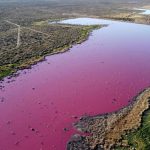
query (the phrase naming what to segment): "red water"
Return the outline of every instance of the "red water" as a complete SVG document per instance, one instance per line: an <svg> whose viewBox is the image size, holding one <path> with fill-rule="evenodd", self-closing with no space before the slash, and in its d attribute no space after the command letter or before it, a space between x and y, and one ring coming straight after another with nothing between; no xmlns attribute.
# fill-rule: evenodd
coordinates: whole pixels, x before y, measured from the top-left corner
<svg viewBox="0 0 150 150"><path fill-rule="evenodd" d="M150 85L150 33L150 26L124 23L112 23L111 25L102 29L94 31L88 40L80 45L76 45L68 52L47 57L46 61L39 63L28 70L20 71L20 75L16 77L14 82L8 83L9 79L7 79L1 84L5 86L0 92L0 150L64 150L69 139L76 132L72 127L72 123L78 120L75 116L80 117L86 114L93 115L115 111L128 104L132 97L142 90ZM93 23L94 19L88 19Z"/></svg>

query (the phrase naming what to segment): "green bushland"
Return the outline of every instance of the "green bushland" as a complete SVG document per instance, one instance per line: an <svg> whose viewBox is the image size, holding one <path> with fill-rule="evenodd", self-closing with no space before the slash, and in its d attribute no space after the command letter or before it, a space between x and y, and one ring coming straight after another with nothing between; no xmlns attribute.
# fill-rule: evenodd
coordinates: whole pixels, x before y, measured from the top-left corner
<svg viewBox="0 0 150 150"><path fill-rule="evenodd" d="M123 136L123 140L126 140L128 144L128 146L127 147L123 146L119 146L114 149L119 150L127 150L131 149L140 150L150 150L150 109L148 109L144 114L142 118L142 123L140 128L135 131L131 132L125 136Z"/></svg>
<svg viewBox="0 0 150 150"><path fill-rule="evenodd" d="M21 44L19 48L15 47L16 41L16 30L14 33L10 28L10 33L8 29L6 34L0 39L1 46L0 51L0 80L9 75L10 75L20 69L23 69L44 59L45 56L54 54L66 51L67 50L73 45L82 42L88 38L90 32L94 29L100 28L101 27L97 25L89 26L70 25L60 24L54 24L50 25L46 24L38 24L40 25L35 25L28 28L35 30L45 33L47 34L44 34L32 31L27 28L21 28Z"/></svg>
<svg viewBox="0 0 150 150"><path fill-rule="evenodd" d="M15 72L17 65L15 64L10 64L8 65L0 66L0 80L9 75Z"/></svg>
<svg viewBox="0 0 150 150"><path fill-rule="evenodd" d="M88 26L85 26L81 31L81 35L80 39L81 41L86 39L89 35L89 34L92 30L100 28L100 25L92 25Z"/></svg>

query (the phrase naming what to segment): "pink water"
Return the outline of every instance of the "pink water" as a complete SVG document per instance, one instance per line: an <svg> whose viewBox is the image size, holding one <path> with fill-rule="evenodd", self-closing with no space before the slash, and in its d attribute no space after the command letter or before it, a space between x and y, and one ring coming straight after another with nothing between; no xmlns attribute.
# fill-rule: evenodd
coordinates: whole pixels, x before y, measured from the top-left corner
<svg viewBox="0 0 150 150"><path fill-rule="evenodd" d="M9 79L7 79L1 84L5 86L3 90L0 90L0 150L65 150L66 144L72 134L76 133L76 130L72 128L72 123L77 121L76 116L79 118L84 115L95 115L103 113L115 111L127 105L134 95L150 85L150 26L134 24L114 22L95 19L86 19L79 19L71 20L65 23L75 23L92 24L107 23L111 24L107 27L94 31L87 41L70 49L70 51L64 53L46 57L46 61L38 63L38 65L33 66L32 69L20 71L20 75L16 78L14 82L8 83ZM66 127L67 131L64 130Z"/></svg>

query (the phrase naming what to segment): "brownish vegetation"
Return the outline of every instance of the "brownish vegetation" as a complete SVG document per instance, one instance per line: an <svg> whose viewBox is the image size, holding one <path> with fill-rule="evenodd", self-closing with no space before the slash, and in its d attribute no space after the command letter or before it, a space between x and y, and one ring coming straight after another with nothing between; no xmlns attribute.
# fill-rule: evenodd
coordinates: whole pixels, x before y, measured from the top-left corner
<svg viewBox="0 0 150 150"><path fill-rule="evenodd" d="M86 132L90 134L90 136L82 137L78 137L78 140L73 138L68 147L71 149L83 147L84 148L92 149L96 149L100 148L106 150L113 149L113 147L117 145L120 146L124 146L128 147L128 141L126 140L121 140L123 135L125 135L129 133L130 132L134 131L140 127L142 118L143 112L149 108L150 93L150 89L147 89L136 97L133 103L119 111L114 113L103 115L92 117L86 117L82 118L79 122L75 124L75 127L79 130L86 133Z"/></svg>

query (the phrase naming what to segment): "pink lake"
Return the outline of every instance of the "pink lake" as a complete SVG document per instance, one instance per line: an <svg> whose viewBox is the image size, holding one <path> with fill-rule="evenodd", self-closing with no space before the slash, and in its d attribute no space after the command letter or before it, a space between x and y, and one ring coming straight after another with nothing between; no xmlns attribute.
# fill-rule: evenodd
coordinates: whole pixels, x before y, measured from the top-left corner
<svg viewBox="0 0 150 150"><path fill-rule="evenodd" d="M82 116L87 115L95 115L115 111L127 105L134 96L142 90L150 85L150 26L137 24L110 21L98 19L81 18L80 18L63 21L64 23L81 24L109 24L109 26L96 30L94 30L88 40L81 44L73 46L70 50L64 53L46 57L46 61L41 62L36 65L32 66L32 69L20 71L20 75L15 78L15 81L8 83L10 79L6 79L0 84L5 86L0 92L0 150L65 150L67 142L72 135L77 132L72 125L75 122Z"/></svg>

